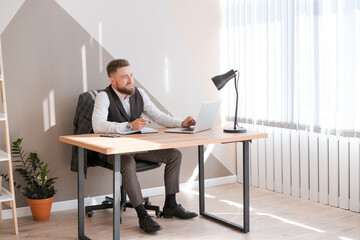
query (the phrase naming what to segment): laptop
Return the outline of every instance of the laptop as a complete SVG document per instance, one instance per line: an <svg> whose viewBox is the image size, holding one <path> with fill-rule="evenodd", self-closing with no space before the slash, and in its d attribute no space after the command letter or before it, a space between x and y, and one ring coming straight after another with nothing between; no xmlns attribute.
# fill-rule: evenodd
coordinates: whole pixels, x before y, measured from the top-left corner
<svg viewBox="0 0 360 240"><path fill-rule="evenodd" d="M216 100L212 101L207 101L203 103L196 121L196 125L194 127L186 128L174 128L166 130L165 131L165 132L170 133L186 133L191 134L207 130L212 128L215 122L219 107L220 107L221 100Z"/></svg>

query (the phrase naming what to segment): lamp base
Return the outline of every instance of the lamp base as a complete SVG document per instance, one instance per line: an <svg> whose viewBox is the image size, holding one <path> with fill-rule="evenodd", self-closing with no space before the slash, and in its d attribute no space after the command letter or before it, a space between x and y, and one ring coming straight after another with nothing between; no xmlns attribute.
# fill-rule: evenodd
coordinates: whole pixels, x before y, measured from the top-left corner
<svg viewBox="0 0 360 240"><path fill-rule="evenodd" d="M246 133L247 131L248 130L242 127L237 127L236 129L232 128L229 128L222 130L226 133Z"/></svg>

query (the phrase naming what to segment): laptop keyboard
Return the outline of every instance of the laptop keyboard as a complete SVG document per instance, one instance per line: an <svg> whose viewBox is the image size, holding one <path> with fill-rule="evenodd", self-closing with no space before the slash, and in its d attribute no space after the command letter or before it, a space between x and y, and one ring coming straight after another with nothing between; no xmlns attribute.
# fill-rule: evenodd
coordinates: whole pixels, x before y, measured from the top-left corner
<svg viewBox="0 0 360 240"><path fill-rule="evenodd" d="M184 128L186 129L182 129L182 131L194 131L194 128Z"/></svg>

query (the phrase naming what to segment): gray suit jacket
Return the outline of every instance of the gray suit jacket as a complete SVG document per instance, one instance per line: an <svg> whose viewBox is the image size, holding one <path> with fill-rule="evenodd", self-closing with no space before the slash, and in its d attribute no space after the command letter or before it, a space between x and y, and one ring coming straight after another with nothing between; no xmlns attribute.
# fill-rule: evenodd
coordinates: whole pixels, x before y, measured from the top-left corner
<svg viewBox="0 0 360 240"><path fill-rule="evenodd" d="M74 119L73 123L74 125L74 134L86 134L93 133L92 124L92 116L96 95L103 90L90 90L81 94L79 97ZM87 150L83 152L85 153L84 160L85 158L84 165L84 171L86 176L87 166L102 166L106 160L106 156L92 151ZM77 172L78 170L78 147L74 146L72 147L71 170Z"/></svg>

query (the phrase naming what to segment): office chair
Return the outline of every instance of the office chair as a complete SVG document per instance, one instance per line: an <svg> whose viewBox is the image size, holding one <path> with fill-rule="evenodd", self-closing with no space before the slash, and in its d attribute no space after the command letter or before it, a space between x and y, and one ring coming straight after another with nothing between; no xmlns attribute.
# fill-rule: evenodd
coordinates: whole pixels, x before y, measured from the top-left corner
<svg viewBox="0 0 360 240"><path fill-rule="evenodd" d="M110 197L106 196L104 201L100 204L98 205L86 206L85 209L85 213L88 217L92 217L93 215L93 211L96 210L104 209L113 208L113 199ZM156 163L140 160L136 160L136 172L141 172L146 171L157 168L161 166L161 163ZM158 217L161 217L161 213L160 208L161 207L152 205L148 197L144 197L144 205L145 209L155 211L155 215ZM126 211L126 208L133 208L132 203L131 205L130 201L126 201L126 193L122 185L121 187L121 202L120 204L122 211ZM104 167L108 169L113 170L112 165L108 164L102 167Z"/></svg>
<svg viewBox="0 0 360 240"><path fill-rule="evenodd" d="M91 119L94 106L95 99L97 94L104 90L89 90L89 91L82 93L79 97L74 120L74 134L84 134L93 133L92 124ZM113 170L113 166L106 161L107 156L90 150L86 150L84 158L85 160L84 167L85 165L85 175L86 177L87 167L101 166L108 169ZM113 208L113 199L110 197L105 197L105 200L99 205L85 206L85 212L88 217L92 217L94 213L93 211L103 209ZM136 172L141 172L146 171L160 167L162 163L155 163L136 159ZM128 208L133 207L129 201L126 201L126 193L122 185L121 188L121 201L120 205L123 212ZM162 212L160 211L160 207L152 205L148 197L145 197L144 200L145 201L144 205L145 209L155 211L156 216L160 217ZM78 152L77 147L73 146L72 152L71 169L73 171L77 171Z"/></svg>

